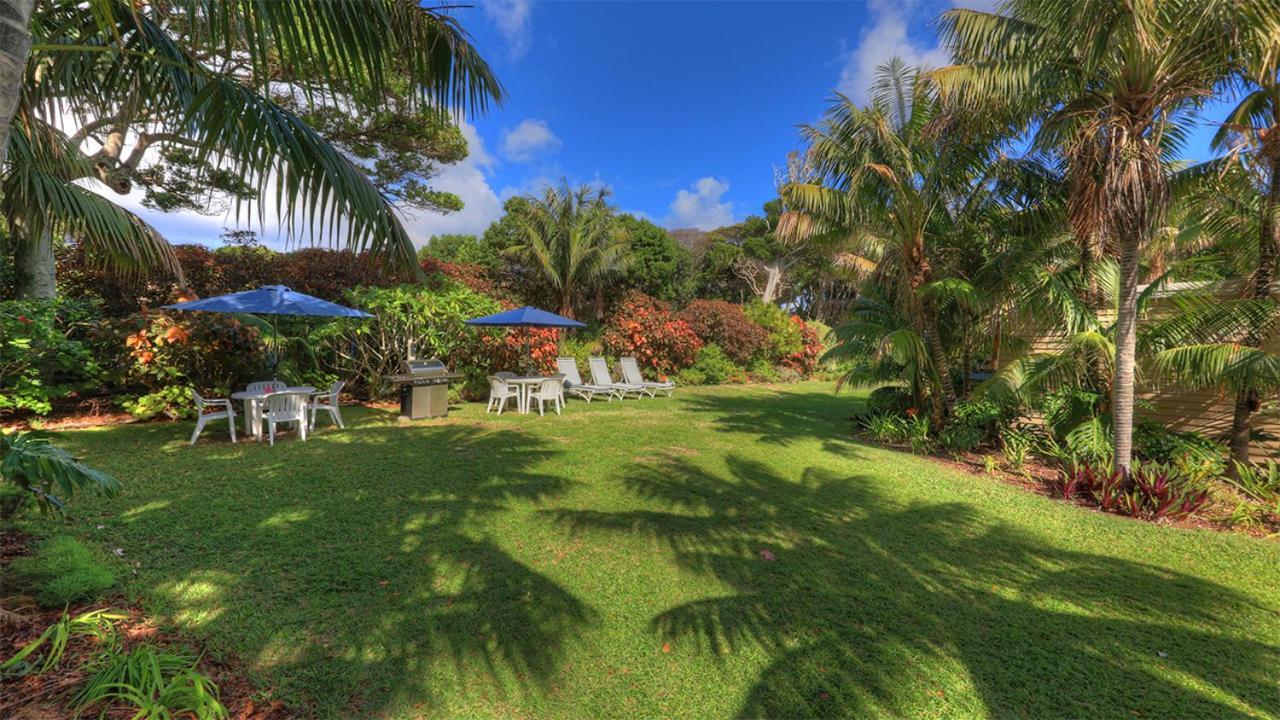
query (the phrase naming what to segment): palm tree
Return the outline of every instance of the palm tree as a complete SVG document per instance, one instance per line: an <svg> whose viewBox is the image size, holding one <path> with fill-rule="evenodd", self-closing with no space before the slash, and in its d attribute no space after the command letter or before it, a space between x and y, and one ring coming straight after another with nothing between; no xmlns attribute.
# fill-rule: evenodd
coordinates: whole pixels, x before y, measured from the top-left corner
<svg viewBox="0 0 1280 720"><path fill-rule="evenodd" d="M10 124L18 104L22 76L30 46L30 36L27 27L35 0L0 0L0 37L5 40L0 46L0 166L5 160Z"/></svg>
<svg viewBox="0 0 1280 720"><path fill-rule="evenodd" d="M1237 77L1245 90L1213 139L1215 149L1227 151L1233 159L1238 159L1245 170L1239 177L1252 179L1260 200L1256 225L1256 258L1244 295L1258 301L1269 300L1280 253L1280 113L1280 41L1274 31L1269 42L1254 50L1241 66ZM1230 440L1232 455L1237 463L1248 463L1252 420L1260 405L1260 388L1245 382L1236 384ZM1251 328L1239 339L1243 345L1254 350L1260 349L1265 336L1260 328ZM1229 472L1235 473L1237 465L1232 462Z"/></svg>
<svg viewBox="0 0 1280 720"><path fill-rule="evenodd" d="M1273 347L1280 335L1280 304L1271 295L1276 259L1274 201L1270 160L1263 155L1261 164L1238 152L1243 149L1236 145L1231 156L1184 171L1190 188L1180 201L1190 222L1187 230L1211 245L1212 252L1226 264L1230 277L1242 279L1202 284L1174 298L1175 311L1153 330L1154 366L1164 377L1183 386L1217 389L1234 399L1229 445L1233 463L1228 463L1228 473L1235 475L1238 463L1249 463L1253 417L1261 408L1262 398L1280 388L1280 360Z"/></svg>
<svg viewBox="0 0 1280 720"><path fill-rule="evenodd" d="M273 79L299 78L290 85L308 98L340 89L353 98L388 89L402 71L418 90L417 101L448 112L477 111L504 96L501 88L454 18L398 0L263 3L217 0L140 6L109 0L41 0L29 23L33 49L24 71L3 174L4 210L16 244L22 294L52 297L52 245L55 234L73 234L102 261L132 269L176 265L165 241L137 217L75 183L94 178L123 193L146 152L166 143L243 179L260 199L255 210L260 223L272 209L287 232L314 242L321 239L374 254L392 266L415 268L413 247L393 208L359 168L266 93ZM92 134L101 134L99 150L87 156L78 145ZM81 129L69 137L61 128L76 123ZM237 202L237 214L252 209Z"/></svg>
<svg viewBox="0 0 1280 720"><path fill-rule="evenodd" d="M1115 467L1127 471L1132 455L1139 251L1150 243L1166 212L1169 190L1162 155L1182 138L1190 112L1227 78L1241 48L1265 35L1257 30L1277 27L1274 3L1240 3L1233 0L1166 0L1158 3L1120 0L1011 0L1002 7L1003 14L953 9L942 16L942 32L958 63L935 74L943 88L965 102L998 102L1023 109L1026 119L1038 122L1037 140L1042 147L1069 147L1068 159L1081 154L1092 157L1100 191L1097 195L1099 223L1119 258L1120 278L1112 404Z"/></svg>
<svg viewBox="0 0 1280 720"><path fill-rule="evenodd" d="M844 263L862 267L871 281L883 288L899 323L855 323L850 339L880 326L889 331L879 343L901 366L909 353L911 373L926 382L934 427L941 426L956 398L942 320L949 295L969 293L971 285L941 272L939 250L982 205L980 197L987 194L986 184L979 180L992 146L987 138L967 139L965 133L946 130L957 119L944 115L933 87L923 71L895 59L880 68L866 108L837 93L819 125L803 127L814 179L786 184L781 192L788 209L779 222L779 237L812 237L844 245Z"/></svg>
<svg viewBox="0 0 1280 720"><path fill-rule="evenodd" d="M629 248L624 228L616 221L615 209L607 203L609 191L584 185L574 189L565 181L558 187L548 185L541 198L531 197L514 208L520 243L510 248L508 253L524 256L533 267L553 287L560 314L574 319L575 307L585 292L596 289L609 278L625 270L630 261Z"/></svg>

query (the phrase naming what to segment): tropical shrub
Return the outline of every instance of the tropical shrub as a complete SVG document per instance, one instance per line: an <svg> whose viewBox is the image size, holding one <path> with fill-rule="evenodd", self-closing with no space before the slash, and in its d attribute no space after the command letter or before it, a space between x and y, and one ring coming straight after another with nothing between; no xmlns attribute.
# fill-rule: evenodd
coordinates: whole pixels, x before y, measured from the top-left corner
<svg viewBox="0 0 1280 720"><path fill-rule="evenodd" d="M1084 463L1062 472L1059 489L1065 499L1086 497L1094 501L1104 511L1155 520L1166 518L1179 518L1192 514L1208 502L1208 491L1201 485L1178 475L1175 470L1167 466L1153 463L1135 464L1128 471L1112 469L1105 465Z"/></svg>
<svg viewBox="0 0 1280 720"><path fill-rule="evenodd" d="M959 401L953 406L951 418L939 437L940 443L951 451L966 451L974 449L981 445L996 441L1000 433L1008 424L1015 413L1011 410L989 399Z"/></svg>
<svg viewBox="0 0 1280 720"><path fill-rule="evenodd" d="M877 415L892 415L905 418L908 410L913 406L913 400L910 391L905 387L889 385L877 388L869 394L866 402L868 414Z"/></svg>
<svg viewBox="0 0 1280 720"><path fill-rule="evenodd" d="M887 413L873 413L865 417L863 423L869 435L879 443L893 444L905 442L908 436L908 428L905 416Z"/></svg>
<svg viewBox="0 0 1280 720"><path fill-rule="evenodd" d="M797 373L802 377L807 377L813 374L824 351L824 345L817 331L811 327L799 316L791 316L790 321L793 326L797 328L801 339L801 346L799 350L793 353L783 356L779 361L780 366L787 368Z"/></svg>
<svg viewBox="0 0 1280 720"><path fill-rule="evenodd" d="M1010 468L1016 472L1021 472L1041 438L1041 434L1037 429L1027 425L1003 428L999 434L999 440L1002 453Z"/></svg>
<svg viewBox="0 0 1280 720"><path fill-rule="evenodd" d="M1195 432L1175 432L1156 422L1143 421L1134 430L1134 454L1142 460L1176 466L1183 474L1194 474L1205 478L1221 476L1226 468L1222 446Z"/></svg>
<svg viewBox="0 0 1280 720"><path fill-rule="evenodd" d="M0 663L0 676L39 674L57 667L65 655L69 640L74 637L91 637L101 652L112 652L118 644L113 623L127 616L107 609L95 609L73 616L64 608L59 619L45 628L37 638L24 646L14 655Z"/></svg>
<svg viewBox="0 0 1280 720"><path fill-rule="evenodd" d="M700 348L693 364L678 375L678 380L683 384L720 384L729 382L738 383L745 382L747 378L743 369L736 364L716 344L709 344Z"/></svg>
<svg viewBox="0 0 1280 720"><path fill-rule="evenodd" d="M770 336L768 331L748 318L741 306L721 300L704 300L698 299L688 304L679 315L705 344L716 344L735 363L745 366L752 364L753 360L760 359L770 345Z"/></svg>
<svg viewBox="0 0 1280 720"><path fill-rule="evenodd" d="M56 536L40 543L32 555L15 559L10 566L17 581L31 589L34 597L42 605L48 607L62 607L72 602L94 600L115 584L116 577L110 567L76 539L69 536Z"/></svg>
<svg viewBox="0 0 1280 720"><path fill-rule="evenodd" d="M392 387L385 377L398 373L402 362L410 356L439 358L466 377L466 387L482 386L492 355L506 360L524 341L508 338L504 329L481 330L465 325L465 319L501 311L501 304L458 283L448 282L436 288L420 285L401 285L390 287L360 287L349 290L345 296L345 303L375 315L370 319L329 323L316 332L316 340L331 371L350 382L353 391L372 397L384 397Z"/></svg>
<svg viewBox="0 0 1280 720"><path fill-rule="evenodd" d="M92 387L100 380L101 371L88 346L78 338L92 322L92 310L87 304L67 301L0 301L0 413L18 411L46 414L52 410L52 401Z"/></svg>
<svg viewBox="0 0 1280 720"><path fill-rule="evenodd" d="M805 339L802 329L803 323L798 324L792 321L791 316L778 306L757 301L753 301L742 307L745 315L752 321L763 328L768 334L767 357L775 364L781 364L784 359L805 353Z"/></svg>
<svg viewBox="0 0 1280 720"><path fill-rule="evenodd" d="M965 452L974 450L983 444L987 439L987 434L979 427L961 423L949 423L938 436L938 444L945 449L952 452Z"/></svg>
<svg viewBox="0 0 1280 720"><path fill-rule="evenodd" d="M675 315L668 304L633 290L622 301L606 325L602 338L604 350L615 357L633 356L641 366L653 369L661 377L692 365L703 343L686 322Z"/></svg>
<svg viewBox="0 0 1280 720"><path fill-rule="evenodd" d="M120 401L125 409L142 419L164 415L176 419L190 416L195 410L189 389L195 388L217 395L224 395L268 373L268 356L264 349L261 331L230 316L199 313L163 313L143 312L116 320L103 321L93 333L93 342L115 386L122 389Z"/></svg>

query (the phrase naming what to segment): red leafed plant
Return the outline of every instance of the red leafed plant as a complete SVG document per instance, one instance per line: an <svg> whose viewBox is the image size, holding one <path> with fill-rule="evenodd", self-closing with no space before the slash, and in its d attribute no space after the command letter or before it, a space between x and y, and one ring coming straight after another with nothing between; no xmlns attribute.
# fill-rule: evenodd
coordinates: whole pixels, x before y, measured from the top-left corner
<svg viewBox="0 0 1280 720"><path fill-rule="evenodd" d="M1208 491L1177 477L1171 469L1160 465L1134 466L1128 473L1089 465L1083 465L1064 472L1058 487L1064 498L1084 497L1095 501L1101 510L1150 519L1177 518L1188 516L1203 507L1208 502Z"/></svg>
<svg viewBox="0 0 1280 720"><path fill-rule="evenodd" d="M554 370L558 353L559 331L553 328L511 328L501 333L485 333L480 336L489 371L508 370L514 371L522 368L527 364L526 357L531 360L535 370L546 372ZM528 352L526 356L526 341Z"/></svg>
<svg viewBox="0 0 1280 720"><path fill-rule="evenodd" d="M691 365L703 343L686 321L677 317L668 304L637 291L632 291L622 301L608 322L602 337L603 346L610 354L618 356L633 356L641 366L649 367L662 376Z"/></svg>
<svg viewBox="0 0 1280 720"><path fill-rule="evenodd" d="M718 345L731 360L744 366L768 350L770 339L768 331L747 317L741 306L721 300L707 300L699 299L691 302L680 312L680 316L703 342Z"/></svg>
<svg viewBox="0 0 1280 720"><path fill-rule="evenodd" d="M819 359L823 352L823 343L817 331L811 327L801 318L793 315L790 319L793 324L797 325L802 337L803 346L800 351L781 357L780 364L804 376L811 375L816 368Z"/></svg>

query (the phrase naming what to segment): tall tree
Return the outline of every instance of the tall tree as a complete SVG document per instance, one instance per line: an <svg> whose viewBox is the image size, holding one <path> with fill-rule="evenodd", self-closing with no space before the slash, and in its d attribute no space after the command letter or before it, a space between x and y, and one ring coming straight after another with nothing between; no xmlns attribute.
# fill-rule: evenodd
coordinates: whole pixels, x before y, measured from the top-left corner
<svg viewBox="0 0 1280 720"><path fill-rule="evenodd" d="M18 105L22 78L30 46L29 21L35 0L0 0L0 166L5 160L11 122Z"/></svg>
<svg viewBox="0 0 1280 720"><path fill-rule="evenodd" d="M323 238L382 256L387 262L408 267L413 263L412 245L377 181L267 93L284 68L305 68L315 82L294 87L307 104L319 97L317 86L339 88L352 99L350 113L359 113L361 99L394 91L397 81L413 86L412 102L438 111L478 110L503 96L500 86L453 17L397 1L315 3L284 1L266 4L216 0L138 6L110 0L40 0L29 24L36 48L27 62L4 174L5 211L16 245L22 294L49 297L53 292L51 262L53 238L62 233L75 235L103 261L135 268L175 264L164 240L132 214L74 183L95 178L118 192L127 191L154 150L181 150L181 166L203 169L194 184L218 186L220 177L235 193L256 195L259 222L273 209L290 235L312 241ZM80 126L72 136L62 132L66 125ZM238 214L251 208L237 202Z"/></svg>
<svg viewBox="0 0 1280 720"><path fill-rule="evenodd" d="M1239 160L1246 173L1240 176L1249 178L1260 199L1256 232L1256 260L1243 295L1257 301L1270 300L1280 249L1280 26L1273 26L1260 43L1250 45L1250 52L1241 64L1237 76L1244 92L1214 137L1214 147ZM1253 416L1261 406L1260 386L1246 382L1236 389L1230 440L1231 454L1237 463L1249 462ZM1266 334L1259 328L1251 328L1240 340L1245 346L1255 350L1261 348ZM1237 466L1233 464L1228 470L1234 474Z"/></svg>
<svg viewBox="0 0 1280 720"><path fill-rule="evenodd" d="M570 318L575 317L575 310L587 292L597 289L602 283L625 270L630 261L625 231L617 221L614 209L607 202L608 190L584 185L573 189L565 180L559 187L548 186L541 197L530 198L525 202L511 207L519 243L507 251L512 254L523 256L554 291L559 313Z"/></svg>
<svg viewBox="0 0 1280 720"><path fill-rule="evenodd" d="M868 107L860 107L844 95L837 96L818 125L803 127L814 178L784 186L782 194L789 211L780 220L779 233L785 236L842 240L845 250L843 262L860 270L883 289L883 298L892 304L892 312L877 310L876 315L907 324L864 323L863 327L892 327L882 341L898 346L897 355L912 354L910 365L927 383L931 413L936 425L941 425L956 398L941 313L952 297L965 293L965 283L936 272L942 259L939 252L949 237L958 232L986 184L978 179L991 144L985 140L974 141L958 128L941 129L953 121L943 113L934 88L920 68L910 68L897 58L879 69Z"/></svg>
<svg viewBox="0 0 1280 720"><path fill-rule="evenodd" d="M1137 332L1137 307L1140 251L1151 241L1167 209L1168 181L1163 155L1183 137L1190 112L1228 77L1240 48L1263 25L1273 29L1276 6L1273 2L1243 3L1232 0L1083 0L1068 3L1055 0L1011 0L997 13L953 9L942 16L942 32L957 64L935 73L942 87L965 100L1023 108L1028 119L1038 122L1038 141L1042 147L1069 147L1068 158L1084 154L1094 157L1101 225L1119 260L1120 272L1112 409L1115 468L1127 471L1131 462Z"/></svg>

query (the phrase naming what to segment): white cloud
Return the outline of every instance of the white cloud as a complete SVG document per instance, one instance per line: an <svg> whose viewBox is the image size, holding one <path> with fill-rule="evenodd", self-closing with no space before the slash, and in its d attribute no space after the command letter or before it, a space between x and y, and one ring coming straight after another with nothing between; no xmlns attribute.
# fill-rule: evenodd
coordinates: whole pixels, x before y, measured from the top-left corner
<svg viewBox="0 0 1280 720"><path fill-rule="evenodd" d="M939 44L920 44L909 36L908 29L912 21L923 22L928 16L915 1L893 2L889 0L874 0L866 5L871 23L863 33L857 46L846 54L837 86L838 90L858 102L863 102L867 99L869 87L873 84L878 67L897 56L910 66L940 67L949 63L949 55ZM968 6L974 3L956 3Z"/></svg>
<svg viewBox="0 0 1280 720"><path fill-rule="evenodd" d="M510 160L517 162L529 162L539 155L556 151L561 147L562 142L551 130L545 121L537 119L525 119L514 128L504 132L502 144L503 153Z"/></svg>
<svg viewBox="0 0 1280 720"><path fill-rule="evenodd" d="M481 4L487 17L497 28L508 42L508 52L512 60L518 60L526 54L532 42L531 28L532 22L532 0L482 0Z"/></svg>
<svg viewBox="0 0 1280 720"><path fill-rule="evenodd" d="M669 207L670 212L666 221L667 228L696 228L702 230L708 230L734 223L733 206L732 202L721 202L721 198L731 188L727 181L708 176L698 180L692 185L693 191L685 189L679 190Z"/></svg>

